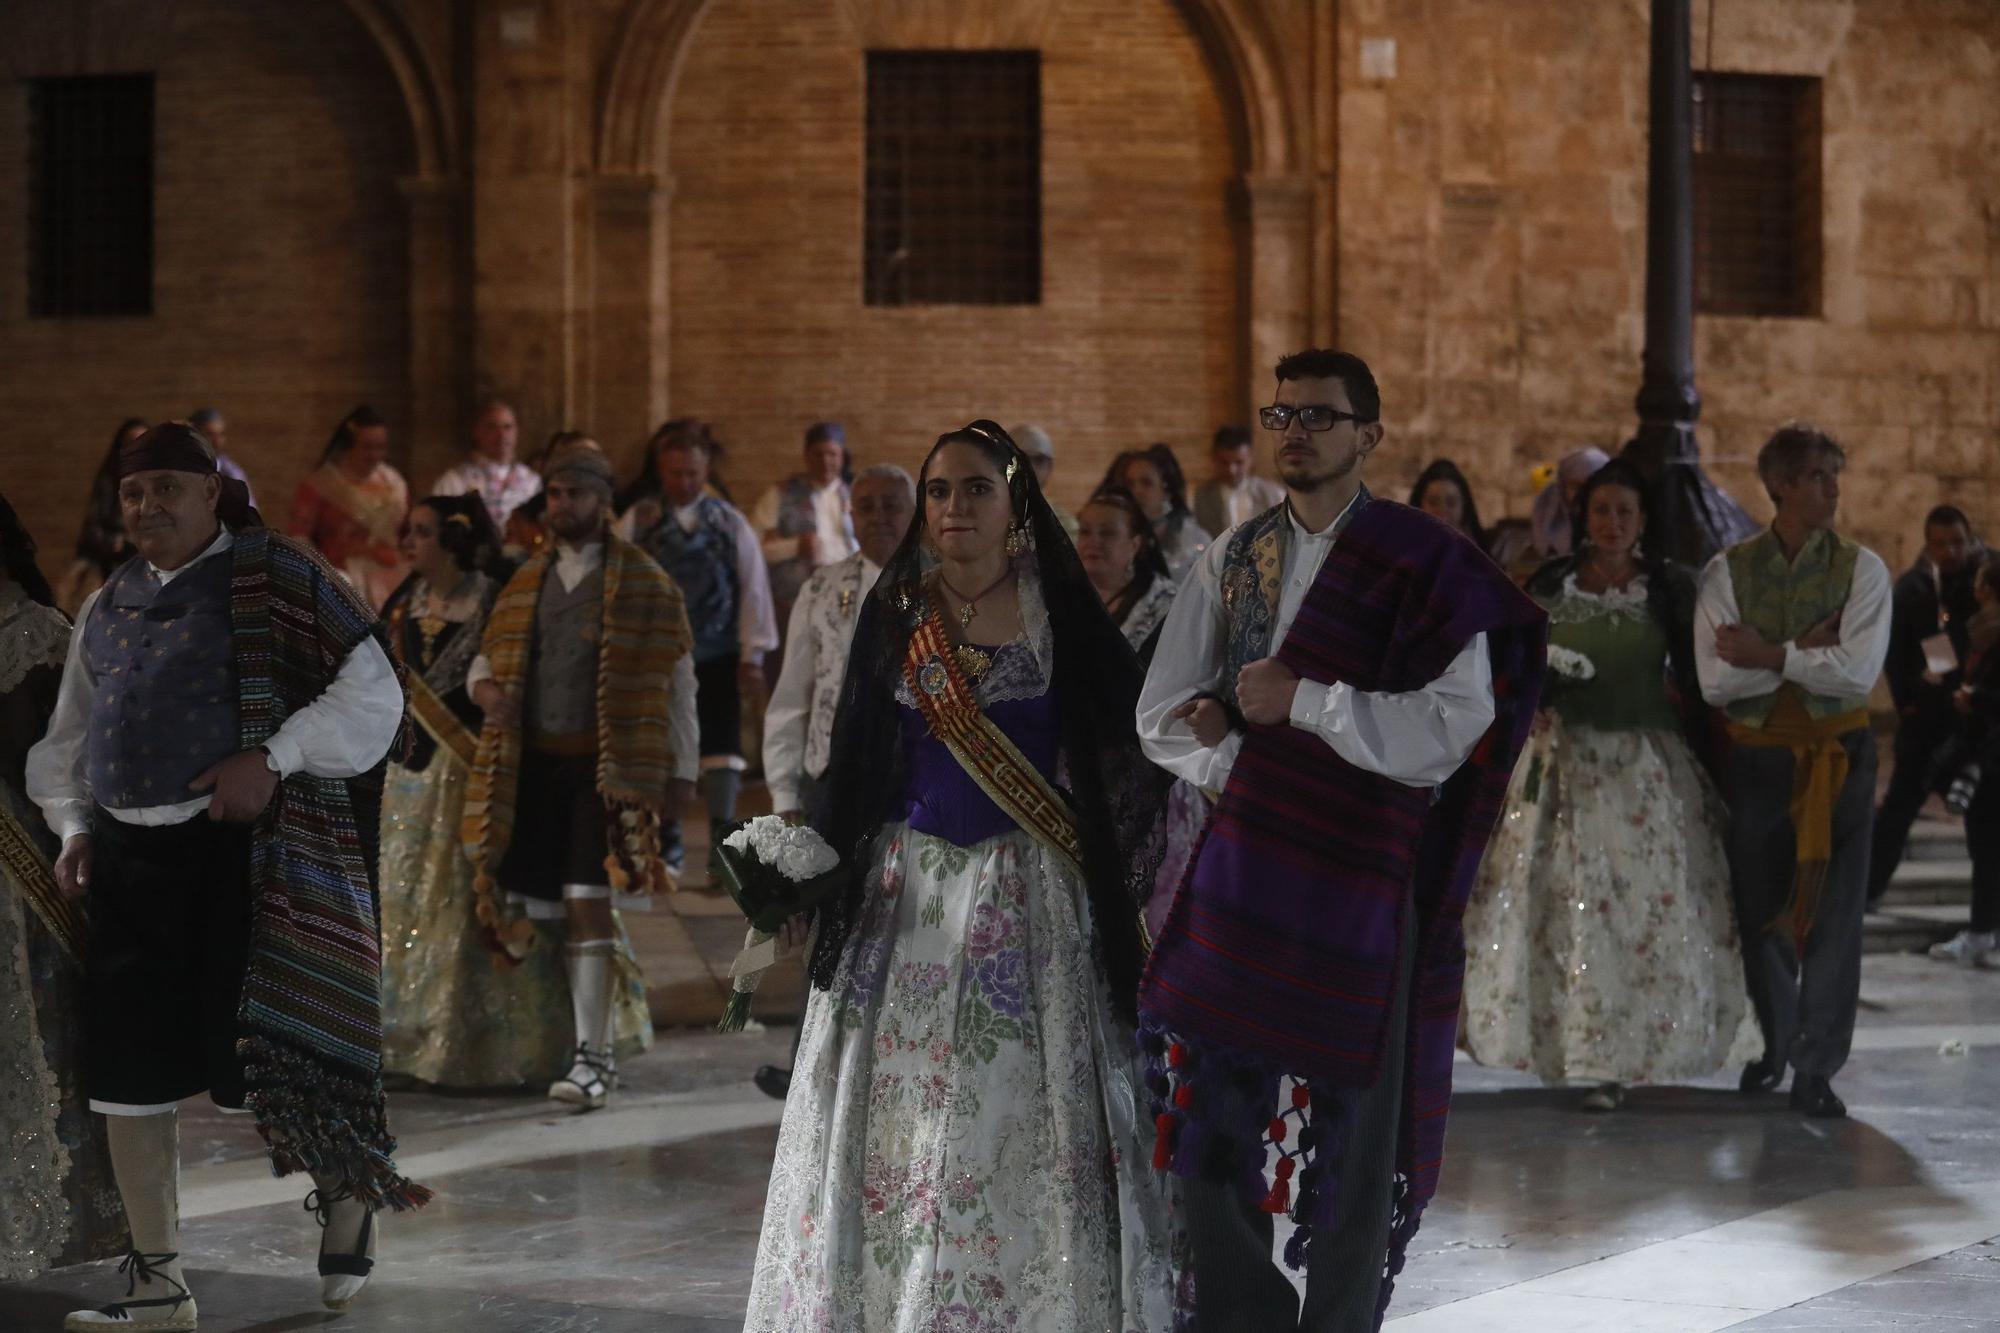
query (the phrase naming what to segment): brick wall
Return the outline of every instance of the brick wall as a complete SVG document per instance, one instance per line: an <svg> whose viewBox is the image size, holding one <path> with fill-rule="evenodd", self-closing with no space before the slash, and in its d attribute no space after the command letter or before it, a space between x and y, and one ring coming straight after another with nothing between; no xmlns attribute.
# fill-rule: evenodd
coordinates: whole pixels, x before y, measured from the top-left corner
<svg viewBox="0 0 2000 1333"><path fill-rule="evenodd" d="M160 420L212 402L229 417L231 449L249 470L268 519L283 520L296 482L313 463L337 419L357 402L371 401L398 422L408 400L404 201L395 186L411 151L400 99L376 50L343 6L330 3L270 5L184 0L142 16L133 6L27 2L0 7L0 48L12 76L156 71L155 314L151 319L26 320L25 89L19 82L0 88L0 377L0 416L15 426L1 445L0 484L41 544L50 574L67 565L90 476L118 420L129 414Z"/></svg>
<svg viewBox="0 0 2000 1333"><path fill-rule="evenodd" d="M1042 423L1057 443L1056 497L1079 502L1118 449L1166 438L1197 464L1209 433L1237 401L1236 256L1228 203L1231 156L1216 90L1195 42L1169 0L1065 0L1064 4L858 5L826 0L719 0L696 33L673 105L668 155L674 186L670 233L672 411L711 418L732 451L729 480L744 503L796 466L803 427L817 417L842 417L859 457L915 465L936 435L976 417ZM864 308L862 301L864 46L1033 46L1043 50L1044 301L1039 307Z"/></svg>
<svg viewBox="0 0 2000 1333"><path fill-rule="evenodd" d="M1358 0L1342 9L1340 319L1344 340L1370 358L1382 382L1391 435L1376 472L1404 486L1437 453L1457 458L1474 479L1485 514L1526 513L1529 468L1587 443L1615 451L1634 426L1644 280L1647 6ZM1697 319L1696 358L1704 455L1715 474L1755 516L1769 515L1751 460L1773 426L1790 417L1812 418L1850 446L1844 524L1898 566L1915 555L1922 513L1940 500L1960 503L2000 537L2000 175L2000 6L1969 0L1739 0L1716 11L1714 69L1812 75L1824 79L1825 288L1822 318L1806 320ZM1359 78L1359 42L1372 37L1397 41L1397 76L1373 83ZM1698 68L1708 43L1707 6L1697 0L1694 33Z"/></svg>

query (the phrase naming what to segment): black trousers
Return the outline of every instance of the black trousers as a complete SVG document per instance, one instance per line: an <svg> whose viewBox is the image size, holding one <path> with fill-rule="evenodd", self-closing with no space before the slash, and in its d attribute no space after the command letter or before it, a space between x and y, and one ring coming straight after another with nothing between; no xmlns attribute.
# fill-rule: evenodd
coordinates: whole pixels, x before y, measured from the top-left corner
<svg viewBox="0 0 2000 1333"><path fill-rule="evenodd" d="M547 902L560 902L565 884L603 885L610 883L604 862L608 854L607 814L596 785L596 755L557 754L525 749L521 755L515 821L508 847L496 871L496 880L505 892Z"/></svg>
<svg viewBox="0 0 2000 1333"><path fill-rule="evenodd" d="M204 812L181 824L153 828L125 824L99 809L93 823L93 860L87 900L91 923L85 1004L87 1094L92 1101L135 1106L159 1106L207 1091L218 1105L241 1109L244 1099L238 1009L248 961L251 915L248 887L251 826L210 820Z"/></svg>
<svg viewBox="0 0 2000 1333"><path fill-rule="evenodd" d="M1930 708L1900 720L1895 739L1892 776L1874 818L1867 896L1870 903L1881 899L1904 855L1911 827L1933 789L1937 757L1964 725L1948 708L1942 713ZM1966 824L1969 846L1973 831L1970 818Z"/></svg>
<svg viewBox="0 0 2000 1333"><path fill-rule="evenodd" d="M1842 737L1851 767L1832 814L1832 849L1815 918L1800 952L1786 927L1770 928L1788 902L1795 863L1796 836L1789 811L1794 761L1789 749L1736 745L1728 762L1730 817L1727 847L1748 986L1770 1059L1804 1074L1833 1077L1849 1055L1858 1005L1863 921L1871 829L1870 810L1877 768L1874 738L1864 727Z"/></svg>
<svg viewBox="0 0 2000 1333"><path fill-rule="evenodd" d="M1196 1291L1196 1326L1200 1333L1265 1333L1294 1329L1317 1333L1374 1333L1388 1248L1415 947L1414 913L1406 908L1403 957L1387 1030L1381 1076L1372 1088L1341 1093L1344 1128L1335 1157L1334 1224L1315 1231L1308 1254L1304 1306L1288 1277L1272 1261L1275 1221L1235 1183L1192 1178L1183 1182ZM1274 1087L1269 1100L1275 1111L1278 1093Z"/></svg>
<svg viewBox="0 0 2000 1333"><path fill-rule="evenodd" d="M695 665L700 754L704 758L719 756L740 757L742 748L741 693L738 677L739 655L731 655Z"/></svg>

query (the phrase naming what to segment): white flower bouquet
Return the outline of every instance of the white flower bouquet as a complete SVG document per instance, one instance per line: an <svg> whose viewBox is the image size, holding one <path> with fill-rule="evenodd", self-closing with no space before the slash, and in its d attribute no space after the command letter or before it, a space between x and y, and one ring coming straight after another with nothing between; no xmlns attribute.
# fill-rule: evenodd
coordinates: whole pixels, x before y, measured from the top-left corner
<svg viewBox="0 0 2000 1333"><path fill-rule="evenodd" d="M769 814L752 819L727 837L716 851L720 878L750 924L745 943L731 968L732 990L716 1030L724 1032L740 1031L749 1018L751 1000L766 971L776 962L776 935L786 921L846 886L847 874L835 849L811 829Z"/></svg>
<svg viewBox="0 0 2000 1333"><path fill-rule="evenodd" d="M1592 680L1597 673L1595 663L1585 654L1550 642L1547 651L1548 667L1555 676L1567 682L1580 683Z"/></svg>

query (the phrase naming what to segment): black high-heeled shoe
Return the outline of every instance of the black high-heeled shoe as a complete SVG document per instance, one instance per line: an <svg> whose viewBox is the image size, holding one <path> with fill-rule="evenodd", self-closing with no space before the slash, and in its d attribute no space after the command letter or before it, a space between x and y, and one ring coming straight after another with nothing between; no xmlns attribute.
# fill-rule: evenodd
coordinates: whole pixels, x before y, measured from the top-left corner
<svg viewBox="0 0 2000 1333"><path fill-rule="evenodd" d="M154 1267L176 1262L178 1252L143 1253L135 1249L128 1252L118 1269L119 1274L128 1276L128 1299L99 1308L73 1312L64 1319L65 1333L86 1333L107 1328L145 1329L163 1333L189 1333L197 1328L197 1311L188 1287ZM159 1282L175 1288L173 1294L155 1298L134 1299L140 1282ZM133 1321L131 1310L172 1307L164 1320Z"/></svg>
<svg viewBox="0 0 2000 1333"><path fill-rule="evenodd" d="M332 1205L353 1198L352 1190L344 1189L330 1196L317 1188L306 1195L305 1210L314 1214L323 1232L317 1266L322 1281L322 1301L327 1309L342 1310L359 1295L372 1272L374 1260L369 1252L372 1247L375 1209L367 1209L356 1243L356 1251L351 1253L328 1253L325 1247L326 1236L332 1217Z"/></svg>

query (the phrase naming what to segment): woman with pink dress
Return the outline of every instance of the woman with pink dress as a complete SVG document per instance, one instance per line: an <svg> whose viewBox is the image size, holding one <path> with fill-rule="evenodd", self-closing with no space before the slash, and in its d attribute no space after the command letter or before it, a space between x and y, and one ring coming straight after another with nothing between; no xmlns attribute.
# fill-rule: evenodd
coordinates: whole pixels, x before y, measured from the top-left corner
<svg viewBox="0 0 2000 1333"><path fill-rule="evenodd" d="M288 533L314 545L374 607L380 609L410 570L399 551L400 533L410 508L407 482L388 461L388 424L374 408L362 404L342 419L323 453L318 467L301 481L295 493Z"/></svg>

